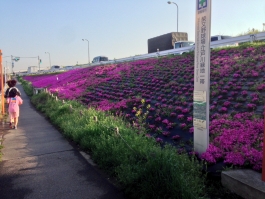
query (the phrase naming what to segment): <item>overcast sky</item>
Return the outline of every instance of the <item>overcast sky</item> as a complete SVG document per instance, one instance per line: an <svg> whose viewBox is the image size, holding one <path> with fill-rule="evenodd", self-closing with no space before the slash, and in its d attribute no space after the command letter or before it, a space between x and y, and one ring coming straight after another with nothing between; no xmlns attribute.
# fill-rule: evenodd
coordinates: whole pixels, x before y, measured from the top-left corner
<svg viewBox="0 0 265 199"><path fill-rule="evenodd" d="M88 42L81 39L87 39L89 42L90 62L95 56L102 55L106 55L110 59L127 57L147 53L147 39L171 32L177 32L177 6L173 4L168 4L166 0L70 0L0 0L0 11L1 15L0 24L1 29L0 34L0 48L3 52L3 65L10 68L11 64L11 55L21 57L19 62L15 62L14 71L20 71L25 70L30 66L38 66L38 56L42 59L41 68L46 69L50 66L49 59L49 53L51 60L51 65L58 65L63 66L79 64L84 64L88 62ZM212 15L211 34L215 35L219 34L235 36L248 30L253 28L263 30L263 23L265 23L265 0L212 0ZM194 41L195 27L195 8L196 0L173 0L177 3L179 12L178 19L179 24L178 27L179 32L187 32L190 41Z"/></svg>

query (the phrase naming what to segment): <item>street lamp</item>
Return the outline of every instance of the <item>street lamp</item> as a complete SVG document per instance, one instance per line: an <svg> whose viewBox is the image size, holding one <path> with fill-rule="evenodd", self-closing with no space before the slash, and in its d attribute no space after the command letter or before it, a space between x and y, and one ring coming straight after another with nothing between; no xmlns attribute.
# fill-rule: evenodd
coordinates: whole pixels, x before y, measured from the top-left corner
<svg viewBox="0 0 265 199"><path fill-rule="evenodd" d="M178 31L178 5L174 2L169 1L166 3L171 4L175 4L177 7L177 33Z"/></svg>
<svg viewBox="0 0 265 199"><path fill-rule="evenodd" d="M89 41L86 39L82 39L83 41L87 41L88 43L88 64L90 64L90 60L89 51Z"/></svg>
<svg viewBox="0 0 265 199"><path fill-rule="evenodd" d="M50 53L49 52L45 52L45 54L49 54L49 58L50 68L51 70L51 64Z"/></svg>

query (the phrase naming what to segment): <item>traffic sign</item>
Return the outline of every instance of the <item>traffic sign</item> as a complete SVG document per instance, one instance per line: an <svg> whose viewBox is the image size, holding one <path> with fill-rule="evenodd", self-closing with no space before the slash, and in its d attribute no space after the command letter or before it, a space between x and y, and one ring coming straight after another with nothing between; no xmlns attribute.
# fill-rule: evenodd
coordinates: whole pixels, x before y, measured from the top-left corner
<svg viewBox="0 0 265 199"><path fill-rule="evenodd" d="M20 57L15 57L13 60L17 61L16 62L20 60Z"/></svg>

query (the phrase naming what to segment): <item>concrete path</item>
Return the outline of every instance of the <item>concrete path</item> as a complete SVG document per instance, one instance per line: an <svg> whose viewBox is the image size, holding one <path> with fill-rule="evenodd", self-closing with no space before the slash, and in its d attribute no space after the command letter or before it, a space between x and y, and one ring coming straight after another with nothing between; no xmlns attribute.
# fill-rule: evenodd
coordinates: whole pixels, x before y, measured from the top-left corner
<svg viewBox="0 0 265 199"><path fill-rule="evenodd" d="M2 133L2 143L4 147L2 159L0 163L0 199L91 199L121 199L125 198L121 192L115 187L93 166L80 154L78 150L74 147L41 115L34 109L19 83L17 86L21 92L24 103L20 108L20 113L18 129L9 129L8 124L0 124Z"/></svg>

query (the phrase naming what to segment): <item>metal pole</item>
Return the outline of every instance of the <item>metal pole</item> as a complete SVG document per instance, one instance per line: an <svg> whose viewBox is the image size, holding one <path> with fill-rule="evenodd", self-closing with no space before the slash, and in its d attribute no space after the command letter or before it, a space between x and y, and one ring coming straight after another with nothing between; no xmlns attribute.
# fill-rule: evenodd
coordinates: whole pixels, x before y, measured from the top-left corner
<svg viewBox="0 0 265 199"><path fill-rule="evenodd" d="M7 81L7 76L6 72L7 66L7 60L6 62L6 66L4 68L4 76L5 76L4 80L5 80L4 84L5 86L5 82Z"/></svg>
<svg viewBox="0 0 265 199"><path fill-rule="evenodd" d="M39 70L40 72L40 60L38 55L38 60Z"/></svg>
<svg viewBox="0 0 265 199"><path fill-rule="evenodd" d="M176 3L177 9L177 33L178 31L178 11L179 13L178 9L178 5Z"/></svg>
<svg viewBox="0 0 265 199"><path fill-rule="evenodd" d="M88 42L88 62L90 65L90 61L89 48L89 40Z"/></svg>
<svg viewBox="0 0 265 199"><path fill-rule="evenodd" d="M11 64L12 70L11 70L13 74L14 70L13 72L14 65L13 60L13 56L11 54Z"/></svg>
<svg viewBox="0 0 265 199"><path fill-rule="evenodd" d="M51 62L50 53L49 52L45 52L45 54L49 54L49 59L50 67L51 69Z"/></svg>
<svg viewBox="0 0 265 199"><path fill-rule="evenodd" d="M0 50L0 68L1 80L0 84L1 88L1 100L2 110L2 114L3 116L5 112L4 101L4 90L3 79L4 75L3 77L2 61L2 50Z"/></svg>
<svg viewBox="0 0 265 199"><path fill-rule="evenodd" d="M262 175L261 178L262 176L262 181L265 182L265 147L263 147L263 152L262 167ZM263 143L265 143L265 109L263 113L264 115L264 125L263 123L264 128L263 133L264 131L263 139ZM265 98L264 100L264 106L265 104Z"/></svg>
<svg viewBox="0 0 265 199"><path fill-rule="evenodd" d="M86 39L82 39L83 41L87 41L88 43L88 64L90 64L90 60L89 49L89 41Z"/></svg>
<svg viewBox="0 0 265 199"><path fill-rule="evenodd" d="M49 59L50 67L51 69L51 63L50 52L49 54Z"/></svg>
<svg viewBox="0 0 265 199"><path fill-rule="evenodd" d="M176 5L177 7L177 33L178 31L178 5L174 2L168 1L168 4L172 4L171 3Z"/></svg>
<svg viewBox="0 0 265 199"><path fill-rule="evenodd" d="M177 33L178 31L178 5L176 4L177 3L171 2L177 6Z"/></svg>

